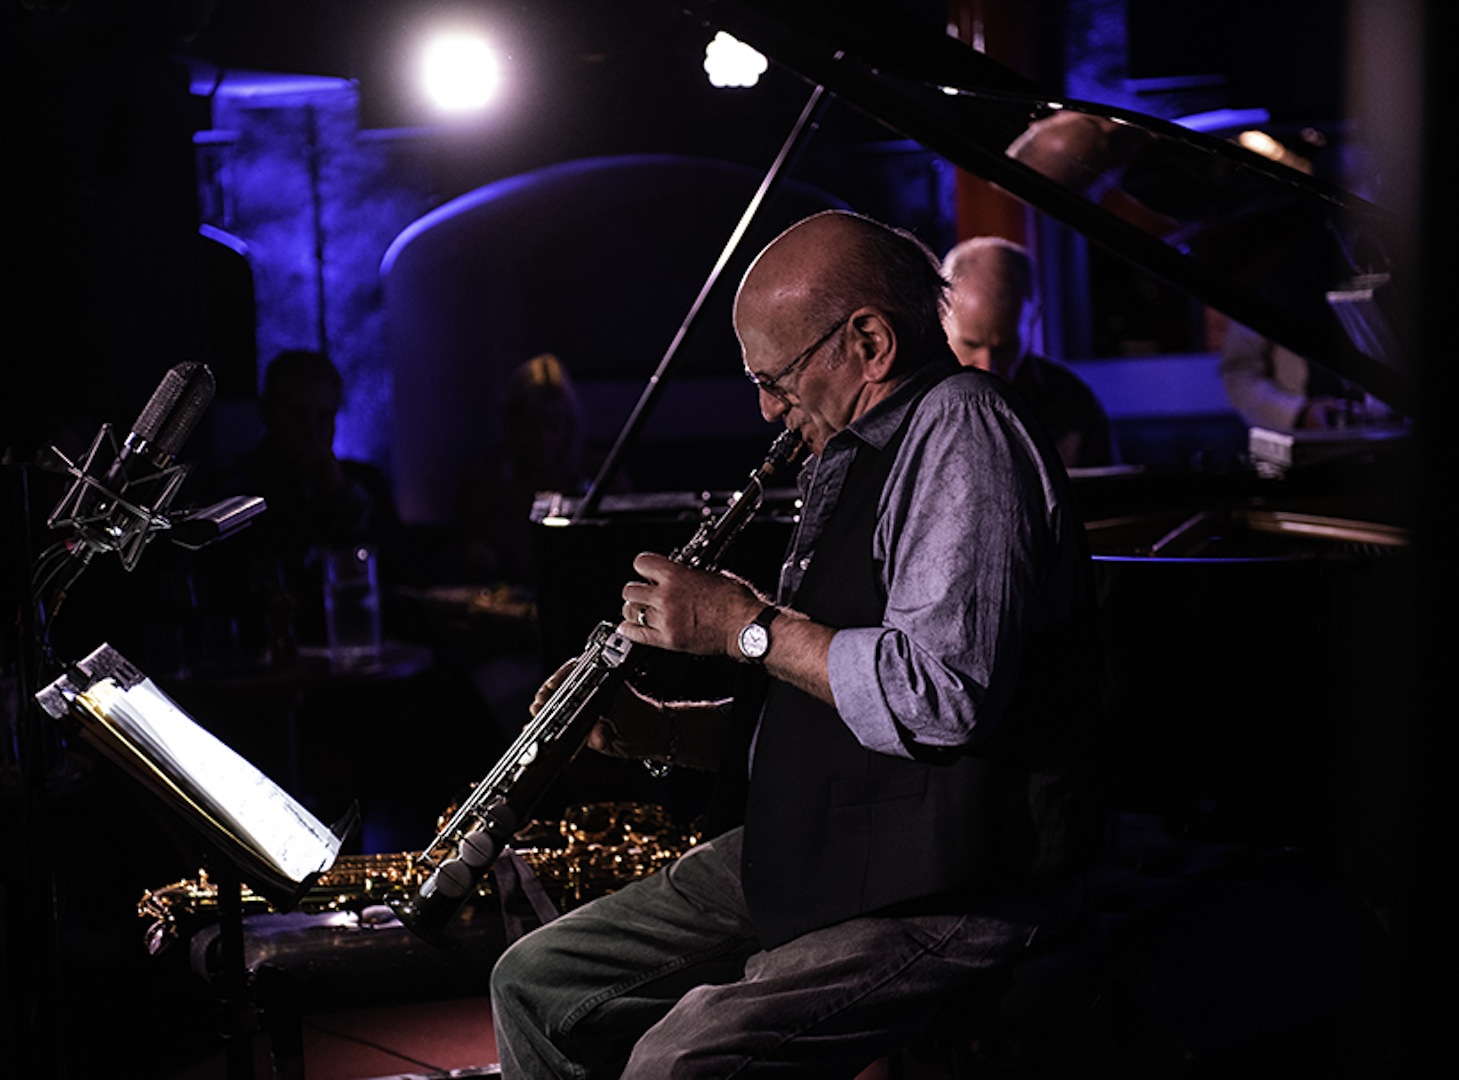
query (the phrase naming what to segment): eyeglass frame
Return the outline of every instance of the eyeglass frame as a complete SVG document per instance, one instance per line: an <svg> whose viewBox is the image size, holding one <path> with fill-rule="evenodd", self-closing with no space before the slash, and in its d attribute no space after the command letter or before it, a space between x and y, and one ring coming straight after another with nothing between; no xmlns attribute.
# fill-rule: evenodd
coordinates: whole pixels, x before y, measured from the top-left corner
<svg viewBox="0 0 1459 1080"><path fill-rule="evenodd" d="M793 391L782 388L779 383L799 367L805 364L841 330L857 313L853 311L838 320L834 325L811 345L773 375L760 375L750 370L748 364L744 364L744 373L749 380L758 390L762 390L788 406L794 405L789 396Z"/></svg>

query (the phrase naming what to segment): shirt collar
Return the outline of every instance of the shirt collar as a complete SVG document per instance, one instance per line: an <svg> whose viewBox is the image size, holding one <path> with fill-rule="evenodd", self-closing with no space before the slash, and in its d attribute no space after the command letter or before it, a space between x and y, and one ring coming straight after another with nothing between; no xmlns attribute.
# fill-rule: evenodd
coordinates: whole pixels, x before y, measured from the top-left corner
<svg viewBox="0 0 1459 1080"><path fill-rule="evenodd" d="M884 448L900 426L908 411L932 385L960 369L955 358L948 352L921 365L908 374L888 396L834 437L834 441L849 433L877 449Z"/></svg>

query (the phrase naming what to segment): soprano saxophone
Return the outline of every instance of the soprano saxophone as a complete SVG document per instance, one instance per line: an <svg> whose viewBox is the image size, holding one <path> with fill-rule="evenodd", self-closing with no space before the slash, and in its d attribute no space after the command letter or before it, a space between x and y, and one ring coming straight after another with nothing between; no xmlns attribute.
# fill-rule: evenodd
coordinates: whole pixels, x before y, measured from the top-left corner
<svg viewBox="0 0 1459 1080"><path fill-rule="evenodd" d="M553 693L487 775L474 788L415 861L422 878L420 885L389 897L389 904L401 922L427 940L444 945L446 928L517 831L527 823L529 813L547 786L581 749L605 701L627 677L635 644L617 632L617 622L603 621L594 628L583 651ZM707 570L715 569L728 546L760 508L768 479L793 467L803 456L806 447L795 432L785 431L774 441L766 458L717 518L704 521L688 543L669 555L676 563Z"/></svg>

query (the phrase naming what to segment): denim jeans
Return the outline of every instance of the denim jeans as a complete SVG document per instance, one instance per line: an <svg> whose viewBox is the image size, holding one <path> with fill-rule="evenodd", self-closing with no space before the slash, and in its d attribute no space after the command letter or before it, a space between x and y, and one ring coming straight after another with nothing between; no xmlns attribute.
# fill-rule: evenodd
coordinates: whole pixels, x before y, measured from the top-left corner
<svg viewBox="0 0 1459 1080"><path fill-rule="evenodd" d="M769 951L759 949L740 888L740 833L737 829L689 851L666 870L570 912L516 942L499 960L491 976L493 1011L504 1078L589 1078L623 1076L647 1079L779 1075L853 1077L868 1064L903 1045L929 1025L942 998L1015 960L1033 941L1042 921L1063 905L1050 896L1030 895L991 902L976 914L860 917L812 932Z"/></svg>

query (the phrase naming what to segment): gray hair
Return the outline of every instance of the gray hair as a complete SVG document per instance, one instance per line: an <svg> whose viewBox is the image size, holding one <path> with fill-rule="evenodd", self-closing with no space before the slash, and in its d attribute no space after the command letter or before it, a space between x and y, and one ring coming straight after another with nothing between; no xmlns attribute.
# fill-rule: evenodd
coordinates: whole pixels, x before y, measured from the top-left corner
<svg viewBox="0 0 1459 1080"><path fill-rule="evenodd" d="M978 271L990 268L997 270L1004 285L1022 302L1038 301L1038 289L1029 253L1025 247L1010 240L997 236L978 236L961 241L948 252L942 264L942 273L955 286L961 280Z"/></svg>

